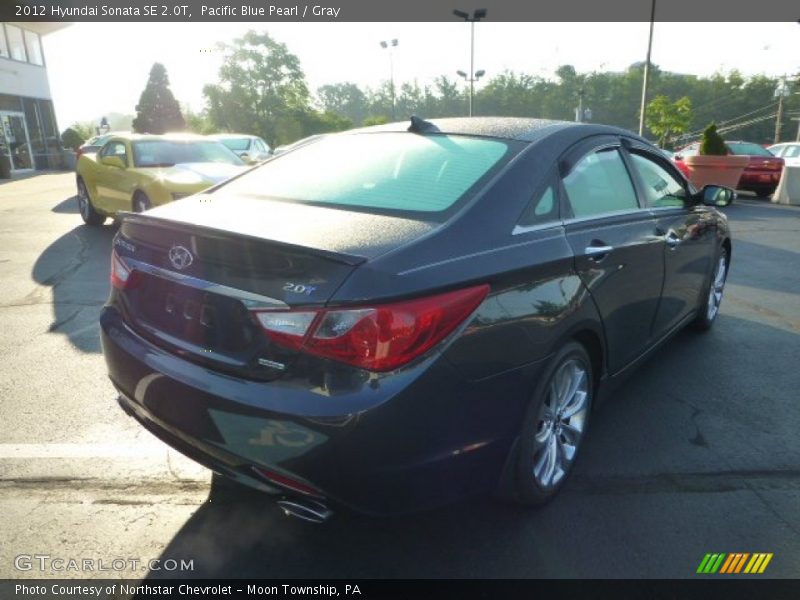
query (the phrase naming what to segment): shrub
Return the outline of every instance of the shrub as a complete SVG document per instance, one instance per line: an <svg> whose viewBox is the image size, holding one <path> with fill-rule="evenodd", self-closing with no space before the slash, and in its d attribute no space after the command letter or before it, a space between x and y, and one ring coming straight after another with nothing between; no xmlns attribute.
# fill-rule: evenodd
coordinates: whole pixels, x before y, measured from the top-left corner
<svg viewBox="0 0 800 600"><path fill-rule="evenodd" d="M723 156L728 154L728 150L723 139L717 131L716 125L712 122L704 131L702 141L700 148L700 155L706 155Z"/></svg>

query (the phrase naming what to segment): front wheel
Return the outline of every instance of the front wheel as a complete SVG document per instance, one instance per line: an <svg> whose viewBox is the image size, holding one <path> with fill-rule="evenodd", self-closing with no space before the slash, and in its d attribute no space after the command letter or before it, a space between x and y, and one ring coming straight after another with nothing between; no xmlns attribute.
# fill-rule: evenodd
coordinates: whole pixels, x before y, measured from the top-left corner
<svg viewBox="0 0 800 600"><path fill-rule="evenodd" d="M699 310L694 323L695 328L702 331L710 330L718 314L723 295L728 269L728 251L723 247L720 251L708 287L708 291L705 302Z"/></svg>
<svg viewBox="0 0 800 600"><path fill-rule="evenodd" d="M144 212L150 209L152 205L148 197L143 193L137 192L133 199L132 205L133 212L140 213Z"/></svg>
<svg viewBox="0 0 800 600"><path fill-rule="evenodd" d="M101 225L105 222L106 217L97 211L94 207L85 184L80 177L77 181L77 189L78 193L77 198L79 211L84 222L88 225L95 226Z"/></svg>
<svg viewBox="0 0 800 600"><path fill-rule="evenodd" d="M591 360L583 346L575 342L570 342L559 351L545 370L527 411L518 448L516 497L520 503L528 505L540 505L554 497L563 485L571 470L584 437L591 409L593 393L593 377Z"/></svg>

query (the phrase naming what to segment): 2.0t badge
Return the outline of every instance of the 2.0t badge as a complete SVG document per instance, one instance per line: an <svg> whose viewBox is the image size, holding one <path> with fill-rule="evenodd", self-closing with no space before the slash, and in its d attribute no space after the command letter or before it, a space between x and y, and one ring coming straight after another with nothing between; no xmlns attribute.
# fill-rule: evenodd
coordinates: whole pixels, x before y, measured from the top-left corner
<svg viewBox="0 0 800 600"><path fill-rule="evenodd" d="M183 270L192 264L193 260L193 256L189 250L182 246L178 245L173 245L170 249L168 255L170 261L175 268L179 270Z"/></svg>

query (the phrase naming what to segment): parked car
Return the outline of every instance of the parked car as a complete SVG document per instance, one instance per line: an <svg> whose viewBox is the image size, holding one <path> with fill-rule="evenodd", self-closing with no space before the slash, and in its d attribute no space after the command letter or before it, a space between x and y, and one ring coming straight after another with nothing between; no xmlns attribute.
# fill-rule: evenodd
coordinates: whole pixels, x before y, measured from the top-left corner
<svg viewBox="0 0 800 600"><path fill-rule="evenodd" d="M573 467L595 404L661 344L688 324L708 330L717 318L731 256L728 220L714 207L728 205L734 191L711 185L696 193L657 147L624 130L607 126L525 119L445 119L428 122L413 117L411 125L391 124L332 135L279 156L205 193L124 218L113 245L111 295L100 319L105 359L122 408L158 437L218 473L273 495L286 512L315 522L326 519L335 505L377 515L425 508L498 488L525 504L542 504L558 492Z"/></svg>
<svg viewBox="0 0 800 600"><path fill-rule="evenodd" d="M291 151L306 145L323 139L328 134L315 134L301 139L289 144L280 145L274 149L273 154L276 155Z"/></svg>
<svg viewBox="0 0 800 600"><path fill-rule="evenodd" d="M780 179L784 164L783 159L776 157L769 151L756 143L740 141L725 141L730 154L749 156L749 163L742 175L737 186L740 189L751 191L760 196L767 196L773 193ZM677 152L673 159L680 170L688 177L688 171L682 159L686 156L693 156L699 154L700 142L695 142Z"/></svg>
<svg viewBox="0 0 800 600"><path fill-rule="evenodd" d="M800 142L786 142L788 143L783 143L772 145L767 148L771 153L783 159L786 165L791 166L800 166Z"/></svg>
<svg viewBox="0 0 800 600"><path fill-rule="evenodd" d="M272 153L268 144L261 138L256 136L244 134L215 134L207 137L219 141L233 151L245 161L249 163L255 163L263 161L269 158Z"/></svg>
<svg viewBox="0 0 800 600"><path fill-rule="evenodd" d="M83 143L76 151L76 162L83 154L90 153L95 153L112 137L116 135L124 135L124 132L113 132L95 136Z"/></svg>
<svg viewBox="0 0 800 600"><path fill-rule="evenodd" d="M247 166L238 156L221 143L204 137L186 134L155 135L145 134L113 135L96 154L85 154L80 157L76 169L77 199L82 218L88 225L98 225L124 211L141 212L203 190L245 170Z"/></svg>

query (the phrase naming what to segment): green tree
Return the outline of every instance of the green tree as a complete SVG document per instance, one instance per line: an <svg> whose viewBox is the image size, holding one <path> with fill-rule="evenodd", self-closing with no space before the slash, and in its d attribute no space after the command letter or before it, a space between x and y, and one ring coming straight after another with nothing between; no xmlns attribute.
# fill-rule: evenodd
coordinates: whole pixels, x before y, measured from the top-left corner
<svg viewBox="0 0 800 600"><path fill-rule="evenodd" d="M96 124L90 121L84 122L74 122L69 129L71 129L79 135L85 141L97 135L96 128Z"/></svg>
<svg viewBox="0 0 800 600"><path fill-rule="evenodd" d="M297 57L289 51L285 45L272 39L267 32L260 33L252 30L230 44L220 44L219 47L225 54L219 74L219 83L206 85L203 92L208 102L208 115L214 125L221 130L259 135L274 147L305 136L304 124L305 117L310 110L310 97L304 75Z"/></svg>
<svg viewBox="0 0 800 600"><path fill-rule="evenodd" d="M185 127L185 122L178 103L170 89L166 68L161 63L154 63L151 69L147 83L136 107L136 116L133 120L132 125L134 132L143 133L163 134L169 131L182 131Z"/></svg>
<svg viewBox="0 0 800 600"><path fill-rule="evenodd" d="M355 124L361 124L368 113L369 108L366 94L355 84L350 82L321 86L317 91L317 96L323 111L335 113Z"/></svg>
<svg viewBox="0 0 800 600"><path fill-rule="evenodd" d="M182 108L182 111L185 116L186 128L190 132L202 135L218 133L218 129L214 125L208 115L208 113L205 109L195 113L188 105Z"/></svg>
<svg viewBox="0 0 800 600"><path fill-rule="evenodd" d="M61 137L64 147L76 150L86 141L86 138L73 128L68 128L62 133Z"/></svg>
<svg viewBox="0 0 800 600"><path fill-rule="evenodd" d="M691 102L687 95L671 103L668 97L660 94L647 105L645 123L652 133L657 136L658 145L665 149L669 143L672 137L685 133L688 129L691 121Z"/></svg>

